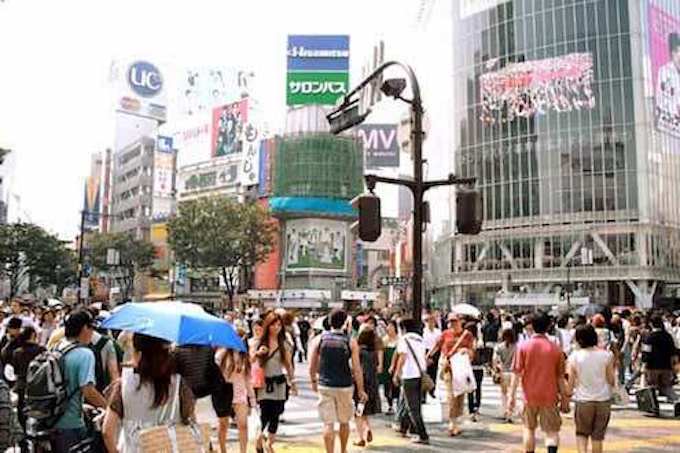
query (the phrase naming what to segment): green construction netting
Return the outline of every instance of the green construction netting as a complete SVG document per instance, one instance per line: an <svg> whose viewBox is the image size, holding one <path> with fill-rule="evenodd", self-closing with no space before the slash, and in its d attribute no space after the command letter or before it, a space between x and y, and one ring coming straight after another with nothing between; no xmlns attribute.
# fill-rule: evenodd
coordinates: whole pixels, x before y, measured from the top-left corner
<svg viewBox="0 0 680 453"><path fill-rule="evenodd" d="M363 191L363 170L362 151L356 139L325 134L308 134L302 136L284 137L277 153L273 192L275 197L321 197L345 199L351 199Z"/></svg>

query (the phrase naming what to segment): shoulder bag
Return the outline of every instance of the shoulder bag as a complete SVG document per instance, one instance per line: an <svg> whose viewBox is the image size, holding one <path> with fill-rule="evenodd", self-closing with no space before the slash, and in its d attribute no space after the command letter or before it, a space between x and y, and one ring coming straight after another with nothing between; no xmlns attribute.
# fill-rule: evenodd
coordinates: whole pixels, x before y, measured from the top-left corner
<svg viewBox="0 0 680 453"><path fill-rule="evenodd" d="M405 341L410 352L415 362L420 374L421 382L421 393L429 393L436 387L432 379L428 374L424 373L422 369L415 353L411 345L408 340L404 336L404 341Z"/></svg>

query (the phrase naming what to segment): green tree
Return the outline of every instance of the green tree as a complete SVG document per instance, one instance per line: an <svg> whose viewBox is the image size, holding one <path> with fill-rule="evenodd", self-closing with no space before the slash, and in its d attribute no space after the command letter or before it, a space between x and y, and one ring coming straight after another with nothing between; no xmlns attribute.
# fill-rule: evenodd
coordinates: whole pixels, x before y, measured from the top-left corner
<svg viewBox="0 0 680 453"><path fill-rule="evenodd" d="M27 223L10 224L0 225L0 276L8 279L10 286L10 297L16 296L22 285L27 284L30 292L40 287L56 286L58 293L75 280L75 263L72 252L66 248L66 244L55 236L48 233L39 226Z"/></svg>
<svg viewBox="0 0 680 453"><path fill-rule="evenodd" d="M86 244L89 249L89 259L94 269L104 272L111 273L121 286L121 295L125 301L133 294L135 277L139 274L145 272L151 268L156 254L153 244L147 241L139 240L128 234L120 233L95 233ZM120 259L118 264L107 264L107 254L109 249L117 249Z"/></svg>
<svg viewBox="0 0 680 453"><path fill-rule="evenodd" d="M225 286L225 291L229 301L229 309L233 309L233 299L239 283L239 271L248 281L250 272L255 265L265 260L271 252L275 239L276 227L265 209L254 203L243 204L225 197L211 197L183 202L179 208L179 214L170 220L168 225L169 233L168 241L178 261L195 270L206 272L217 271L222 276ZM240 281L241 287L247 286L246 282Z"/></svg>

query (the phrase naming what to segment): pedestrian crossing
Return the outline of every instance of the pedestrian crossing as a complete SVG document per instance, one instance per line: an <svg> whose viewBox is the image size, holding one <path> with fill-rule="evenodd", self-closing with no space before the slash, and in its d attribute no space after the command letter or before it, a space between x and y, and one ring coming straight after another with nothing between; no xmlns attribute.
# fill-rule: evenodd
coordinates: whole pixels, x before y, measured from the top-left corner
<svg viewBox="0 0 680 453"><path fill-rule="evenodd" d="M279 436L286 438L316 436L321 434L323 426L319 418L317 408L318 396L311 390L311 386L305 378L297 380L300 392L298 396L292 396L286 404L285 409L279 429ZM500 423L503 419L503 412L500 385L494 384L490 376L485 376L482 385L481 405L479 413L479 423ZM422 408L424 420L429 425L445 424L447 420L447 406L440 403L446 399L442 395L435 399L427 397L426 403ZM199 411L199 421L215 423L214 415L208 398L207 402L199 402L204 407ZM371 417L371 422L377 426L389 426L393 420L393 416L389 416L384 413ZM627 404L613 406L613 412L628 410L638 410L634 394L632 394ZM249 428L252 436L256 432L258 421L257 411L253 409L249 422ZM661 398L661 413L673 413L673 405ZM517 400L516 421L520 420L521 403L522 399L521 389L518 389ZM469 422L468 403L466 398L465 405L465 420ZM383 411L387 410L387 403L383 400ZM235 431L229 437L237 435Z"/></svg>

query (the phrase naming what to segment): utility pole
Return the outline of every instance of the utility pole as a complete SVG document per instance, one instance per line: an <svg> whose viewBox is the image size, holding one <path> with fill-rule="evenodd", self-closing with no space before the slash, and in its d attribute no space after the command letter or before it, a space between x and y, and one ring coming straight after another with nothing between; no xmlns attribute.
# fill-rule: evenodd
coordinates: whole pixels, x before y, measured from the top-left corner
<svg viewBox="0 0 680 453"><path fill-rule="evenodd" d="M439 186L462 185L472 185L476 182L476 178L458 178L451 174L447 180L423 181L423 165L422 148L424 135L423 126L423 108L419 84L412 68L408 65L395 61L385 62L380 66L353 90L345 96L340 106L327 115L333 133L337 134L362 123L371 111L359 112L358 100L352 100L353 96L360 92L374 80L380 78L385 70L392 66L398 66L406 73L412 93L412 99L406 99L401 95L406 86L406 81L402 79L388 79L383 83L381 90L386 96L398 99L410 105L411 115L411 130L414 168L413 173L413 179L388 178L370 174L364 176L369 191L373 193L376 183L383 183L401 185L410 189L414 199L412 248L413 262L412 287L413 301L413 317L420 326L422 311L422 282L423 278L422 247L422 236L424 228L424 214L425 210L424 195L429 189Z"/></svg>
<svg viewBox="0 0 680 453"><path fill-rule="evenodd" d="M77 302L80 306L82 302L82 282L84 271L83 267L84 251L84 237L85 223L87 211L83 209L81 212L80 235L79 242L78 269L78 288L77 292L78 296Z"/></svg>

